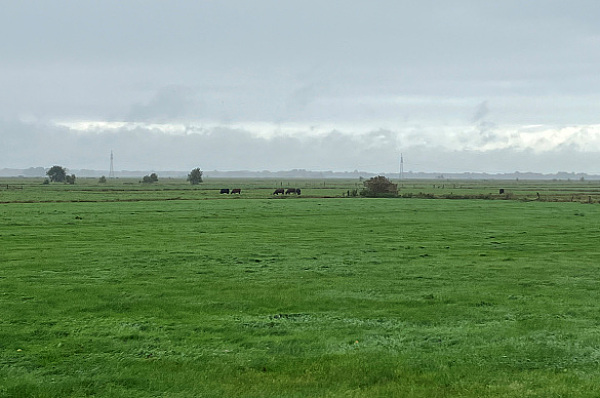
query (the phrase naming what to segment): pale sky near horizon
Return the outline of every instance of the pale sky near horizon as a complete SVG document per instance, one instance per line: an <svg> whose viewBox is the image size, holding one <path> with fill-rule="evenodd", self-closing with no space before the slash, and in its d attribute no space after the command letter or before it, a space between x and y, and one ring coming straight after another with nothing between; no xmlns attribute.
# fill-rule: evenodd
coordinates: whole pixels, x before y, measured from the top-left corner
<svg viewBox="0 0 600 398"><path fill-rule="evenodd" d="M55 163L72 169L108 169L110 152L114 150L116 170L188 170L197 166L205 170L313 170L397 172L402 152L405 170L432 172L600 172L600 1L578 0L330 1L233 1L83 0L27 1L0 0L0 168L49 167Z"/></svg>

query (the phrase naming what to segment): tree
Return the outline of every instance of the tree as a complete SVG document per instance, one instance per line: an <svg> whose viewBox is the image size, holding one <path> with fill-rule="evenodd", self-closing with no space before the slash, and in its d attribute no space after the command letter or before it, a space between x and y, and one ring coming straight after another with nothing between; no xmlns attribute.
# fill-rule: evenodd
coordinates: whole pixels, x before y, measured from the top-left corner
<svg viewBox="0 0 600 398"><path fill-rule="evenodd" d="M390 180L383 176L378 176L370 178L363 183L365 187L364 191L361 193L365 196L396 196L398 192L397 184L393 184Z"/></svg>
<svg viewBox="0 0 600 398"><path fill-rule="evenodd" d="M72 185L75 184L76 177L73 173L71 176L67 175L65 178L65 182Z"/></svg>
<svg viewBox="0 0 600 398"><path fill-rule="evenodd" d="M156 173L152 173L152 174L144 176L142 180L143 183L153 183L158 181L158 177Z"/></svg>
<svg viewBox="0 0 600 398"><path fill-rule="evenodd" d="M65 182L66 178L66 169L60 166L56 165L50 168L46 173L47 174L51 182Z"/></svg>
<svg viewBox="0 0 600 398"><path fill-rule="evenodd" d="M195 168L188 174L187 181L188 181L193 185L197 185L202 182L203 182L202 177L203 173L200 168Z"/></svg>
<svg viewBox="0 0 600 398"><path fill-rule="evenodd" d="M104 175L100 177L98 182L101 183L106 183L107 181L106 177Z"/></svg>

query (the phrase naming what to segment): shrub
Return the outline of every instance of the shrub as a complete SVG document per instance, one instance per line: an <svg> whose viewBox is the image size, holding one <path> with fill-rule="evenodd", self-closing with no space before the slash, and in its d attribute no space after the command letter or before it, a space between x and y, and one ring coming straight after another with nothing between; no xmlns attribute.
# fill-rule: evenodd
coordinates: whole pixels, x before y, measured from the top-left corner
<svg viewBox="0 0 600 398"><path fill-rule="evenodd" d="M364 196L371 197L394 197L398 195L398 191L397 184L393 184L389 179L383 176L377 176L363 182L365 189L360 193Z"/></svg>
<svg viewBox="0 0 600 398"><path fill-rule="evenodd" d="M76 178L77 177L73 174L69 175L68 174L65 178L65 182L72 185L75 184Z"/></svg>

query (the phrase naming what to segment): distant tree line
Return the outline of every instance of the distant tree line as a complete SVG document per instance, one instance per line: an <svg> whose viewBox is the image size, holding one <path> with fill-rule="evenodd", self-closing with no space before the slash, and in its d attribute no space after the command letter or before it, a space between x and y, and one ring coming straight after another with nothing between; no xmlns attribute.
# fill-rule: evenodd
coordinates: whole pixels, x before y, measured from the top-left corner
<svg viewBox="0 0 600 398"><path fill-rule="evenodd" d="M58 165L55 165L46 171L47 178L44 182L44 184L48 184L51 182L61 182L69 184L75 184L76 178L75 174L68 175L66 168ZM203 182L202 175L203 177L203 171L199 168L195 168L187 175L187 179L193 186ZM140 182L143 183L153 183L158 182L158 175L154 172L149 175L145 175ZM106 184L107 180L105 176L101 176L97 182Z"/></svg>

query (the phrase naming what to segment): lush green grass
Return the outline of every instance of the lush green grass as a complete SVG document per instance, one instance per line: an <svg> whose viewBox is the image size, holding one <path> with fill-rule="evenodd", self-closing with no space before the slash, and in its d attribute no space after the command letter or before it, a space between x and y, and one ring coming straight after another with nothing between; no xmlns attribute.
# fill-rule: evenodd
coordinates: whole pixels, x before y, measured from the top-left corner
<svg viewBox="0 0 600 398"><path fill-rule="evenodd" d="M99 202L68 202L82 190L58 192L54 203L0 203L0 397L147 397L232 396L255 397L362 397L385 396L430 397L462 396L467 397L597 397L600 383L599 272L600 207L596 204L505 201L329 198L206 200L219 195L180 187L187 200L161 200L169 190L109 192L95 191ZM39 192L44 188L24 188L22 193ZM119 201L119 195L143 201Z"/></svg>

